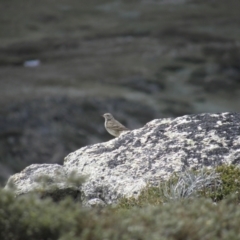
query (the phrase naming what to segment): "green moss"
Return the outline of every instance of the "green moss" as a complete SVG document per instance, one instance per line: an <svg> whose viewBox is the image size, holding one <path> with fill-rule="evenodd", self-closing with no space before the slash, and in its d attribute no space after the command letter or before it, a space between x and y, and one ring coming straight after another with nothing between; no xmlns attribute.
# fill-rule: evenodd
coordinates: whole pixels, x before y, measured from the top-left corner
<svg viewBox="0 0 240 240"><path fill-rule="evenodd" d="M218 201L223 199L230 195L233 195L238 202L240 202L240 192L239 194L240 186L240 168L237 166L232 165L228 166L220 166L216 168L216 170L220 175L220 177L222 181L222 188L217 191L216 190L215 196L216 200L218 200Z"/></svg>
<svg viewBox="0 0 240 240"><path fill-rule="evenodd" d="M216 173L220 175L219 176L221 183L221 187L216 189L214 185L213 185L207 189L202 189L200 192L201 196L208 198L210 198L214 201L217 202L227 198L231 195L235 200L235 202L239 203L240 201L240 195L239 191L240 187L240 170L238 166L231 165L227 166L228 165L221 165L223 166L218 166L216 169Z"/></svg>
<svg viewBox="0 0 240 240"><path fill-rule="evenodd" d="M119 201L118 208L121 209L129 209L133 207L142 207L148 204L155 205L161 205L164 201L164 197L162 194L161 188L157 187L151 187L149 186L144 189L143 190L137 198L132 197L130 198L123 198Z"/></svg>

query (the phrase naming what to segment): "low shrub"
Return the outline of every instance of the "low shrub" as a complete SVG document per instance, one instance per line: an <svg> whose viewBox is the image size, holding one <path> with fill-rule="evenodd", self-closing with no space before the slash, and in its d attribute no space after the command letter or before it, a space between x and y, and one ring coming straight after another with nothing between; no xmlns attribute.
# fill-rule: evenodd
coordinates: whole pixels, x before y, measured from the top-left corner
<svg viewBox="0 0 240 240"><path fill-rule="evenodd" d="M137 199L122 199L118 205L114 207L112 206L100 209L91 209L83 207L71 198L67 198L56 203L50 198L41 199L35 195L27 195L17 198L9 191L0 190L0 240L26 240L30 239L39 240L75 240L79 239L84 240L93 240L131 239L146 240L150 239L157 240L178 240L183 239L200 240L219 240L240 239L240 233L239 223L240 215L240 209L236 197L239 187L240 170L236 167L230 166L222 166L213 171L187 172L179 176L175 176L159 187L149 187L145 188ZM215 194L215 198L219 202L213 203L211 194ZM201 184L205 188L200 188ZM218 186L216 189L212 186ZM216 183L219 185L212 185Z"/></svg>
<svg viewBox="0 0 240 240"><path fill-rule="evenodd" d="M26 240L30 239L39 240L75 240L79 239L84 240L93 240L131 239L146 240L150 239L155 240L178 240L182 239L203 240L220 240L239 239L240 233L239 223L240 215L240 208L233 200L227 199L215 204L210 199L182 199L178 201L173 201L157 206L147 206L140 208L131 208L131 210L118 209L118 211L111 208L99 209L90 209L82 208L79 204L75 203L70 199L66 199L58 203L54 202L49 199L41 200L32 196L16 198L10 193L1 190L0 195L0 240Z"/></svg>

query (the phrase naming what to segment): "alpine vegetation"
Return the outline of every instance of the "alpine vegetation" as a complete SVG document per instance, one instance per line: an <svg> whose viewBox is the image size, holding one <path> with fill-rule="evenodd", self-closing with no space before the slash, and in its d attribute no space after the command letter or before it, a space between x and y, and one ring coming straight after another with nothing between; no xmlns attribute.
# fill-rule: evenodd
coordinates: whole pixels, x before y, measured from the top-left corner
<svg viewBox="0 0 240 240"><path fill-rule="evenodd" d="M162 190L163 196L168 200L178 200L184 198L189 198L198 197L204 195L202 194L207 195L208 192L213 191L220 190L222 186L222 181L221 181L219 173L218 173L214 170L213 169L209 171L205 169L201 169L200 171L188 171L182 172L179 176L174 178L171 180L164 183Z"/></svg>

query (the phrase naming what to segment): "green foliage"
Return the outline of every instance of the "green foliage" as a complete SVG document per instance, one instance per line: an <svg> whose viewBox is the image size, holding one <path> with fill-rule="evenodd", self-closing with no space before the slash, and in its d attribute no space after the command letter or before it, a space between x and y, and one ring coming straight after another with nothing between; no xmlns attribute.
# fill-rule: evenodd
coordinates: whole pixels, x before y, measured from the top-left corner
<svg viewBox="0 0 240 240"><path fill-rule="evenodd" d="M142 191L138 197L136 198L133 197L129 198L124 198L120 199L118 206L119 209L129 209L133 207L142 207L149 204L154 205L161 205L164 201L164 196L162 193L162 188L160 187L151 187L149 186L142 190Z"/></svg>
<svg viewBox="0 0 240 240"><path fill-rule="evenodd" d="M62 217L58 213L57 208L53 206L49 207L50 201L48 200L44 201L40 201L32 197L27 197L15 199L13 195L7 192L1 191L0 204L1 213L0 216L0 239L14 239L12 240L18 239L20 240L33 238L31 239L56 239L59 235L58 225L56 225L56 221L52 221L55 217L60 218Z"/></svg>
<svg viewBox="0 0 240 240"><path fill-rule="evenodd" d="M239 187L240 172L239 168L232 166L222 166L213 171L208 171L188 172L178 176L174 175L170 180L156 187L149 186L142 191L138 198L122 199L116 207L112 207L101 209L91 209L83 208L80 204L75 202L71 197L55 203L51 198L41 199L35 195L26 195L22 197L15 198L11 192L0 190L0 240L26 240L30 239L39 240L45 239L50 240L60 239L61 240L74 240L81 239L85 240L120 239L136 239L141 240L154 239L169 240L191 239L195 240L234 239L239 239L240 233L239 223L240 211L236 199L237 195L239 201L238 191ZM221 188L215 188L212 184L215 176L217 180L221 179ZM203 184L204 188L199 191L199 183ZM220 201L215 205L211 199Z"/></svg>
<svg viewBox="0 0 240 240"><path fill-rule="evenodd" d="M31 196L16 198L9 192L0 190L0 240L26 240L30 239L39 240L75 240L79 239L84 240L120 239L157 240L178 240L182 239L203 240L213 240L218 239L222 240L235 239L239 239L240 233L239 223L240 209L236 203L230 199L221 201L216 205L209 200L205 199L187 199L179 201L174 201L158 206L147 206L140 208L132 208L131 210L119 211L109 208L101 209L86 209L75 203L70 199L66 199L58 203L52 201L48 199L41 200Z"/></svg>
<svg viewBox="0 0 240 240"><path fill-rule="evenodd" d="M221 188L215 187L213 184L210 188L204 189L203 188L200 192L201 196L208 198L210 198L214 201L217 202L231 196L234 198L236 203L240 203L240 191L239 193L240 185L240 170L238 166L231 165L227 166L225 165L221 165L223 166L218 166L216 169L216 173L218 173L221 181Z"/></svg>
<svg viewBox="0 0 240 240"><path fill-rule="evenodd" d="M220 189L211 195L211 198L215 193L215 199L218 200L218 201L223 199L227 197L226 196L232 195L235 197L236 201L240 202L240 168L236 166L232 165L228 166L220 166L216 168L216 170L220 175L220 177L222 181L222 189Z"/></svg>

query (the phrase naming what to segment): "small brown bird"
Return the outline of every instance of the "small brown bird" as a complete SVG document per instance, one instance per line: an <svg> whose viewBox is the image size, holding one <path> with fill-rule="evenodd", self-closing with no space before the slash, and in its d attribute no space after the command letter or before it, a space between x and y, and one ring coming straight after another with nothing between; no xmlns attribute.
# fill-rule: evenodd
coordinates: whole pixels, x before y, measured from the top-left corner
<svg viewBox="0 0 240 240"><path fill-rule="evenodd" d="M122 132L130 130L121 124L121 123L114 119L114 118L111 113L106 113L102 116L105 118L105 124L104 124L107 131L112 135L116 137L120 136Z"/></svg>

